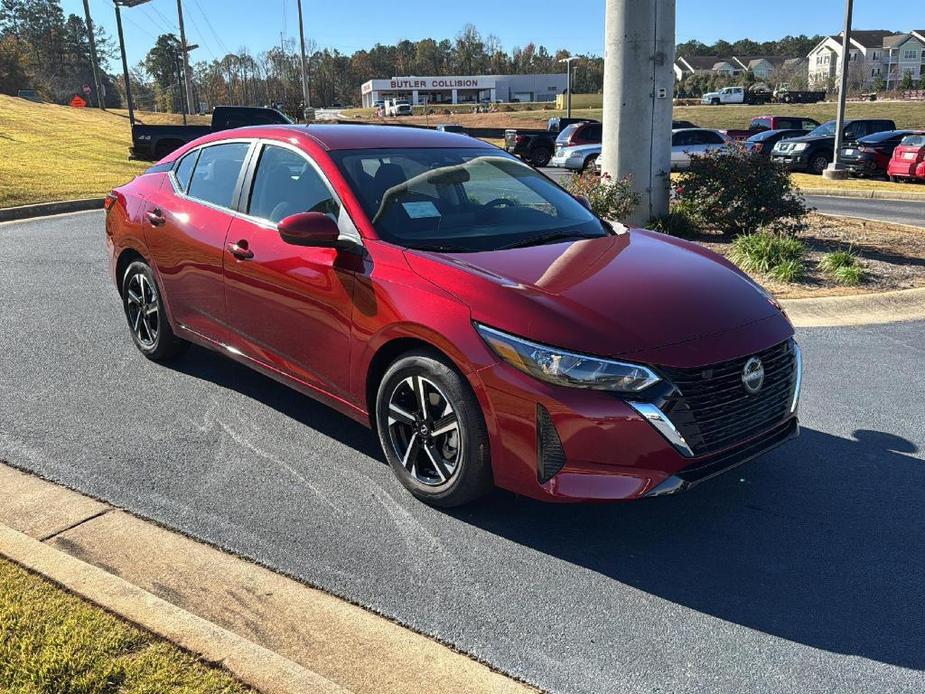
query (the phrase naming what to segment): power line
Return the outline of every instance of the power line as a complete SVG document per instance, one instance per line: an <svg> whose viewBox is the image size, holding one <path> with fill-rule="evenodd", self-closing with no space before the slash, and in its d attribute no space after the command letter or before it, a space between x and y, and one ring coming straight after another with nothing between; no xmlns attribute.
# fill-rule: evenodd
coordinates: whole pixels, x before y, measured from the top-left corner
<svg viewBox="0 0 925 694"><path fill-rule="evenodd" d="M200 4L199 0L194 0L196 7L204 20L209 30L215 39L218 46L224 55L231 53L218 34L215 30L208 16L202 8Z"/></svg>
<svg viewBox="0 0 925 694"><path fill-rule="evenodd" d="M199 27L192 13L187 13L187 16L193 25L201 43L214 60L217 60L217 58L204 34Z"/></svg>

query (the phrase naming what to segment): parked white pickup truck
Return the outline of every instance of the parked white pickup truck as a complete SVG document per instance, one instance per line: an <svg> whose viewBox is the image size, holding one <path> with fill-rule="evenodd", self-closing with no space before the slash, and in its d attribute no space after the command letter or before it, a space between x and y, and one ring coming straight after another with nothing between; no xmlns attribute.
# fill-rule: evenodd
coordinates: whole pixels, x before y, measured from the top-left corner
<svg viewBox="0 0 925 694"><path fill-rule="evenodd" d="M707 105L736 104L762 104L772 99L772 95L769 90L763 89L748 89L742 86L734 86L732 87L726 87L718 91L704 94L702 98L702 104Z"/></svg>

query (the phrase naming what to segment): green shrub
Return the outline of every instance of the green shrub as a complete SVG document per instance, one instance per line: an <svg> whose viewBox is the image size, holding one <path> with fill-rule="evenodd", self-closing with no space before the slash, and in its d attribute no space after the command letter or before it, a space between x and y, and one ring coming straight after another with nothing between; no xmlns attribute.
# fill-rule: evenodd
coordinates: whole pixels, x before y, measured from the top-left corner
<svg viewBox="0 0 925 694"><path fill-rule="evenodd" d="M866 274L863 268L859 264L855 265L844 265L837 268L832 274L833 278L837 283L848 286L856 286L862 283L866 278Z"/></svg>
<svg viewBox="0 0 925 694"><path fill-rule="evenodd" d="M693 238L701 232L698 221L688 207L682 204L673 204L666 215L652 220L649 225L650 229L673 236L681 238Z"/></svg>
<svg viewBox="0 0 925 694"><path fill-rule="evenodd" d="M690 168L681 173L676 186L677 199L689 208L702 229L711 229L730 236L749 234L764 228L781 233L793 234L804 227L803 220L807 212L802 196L794 189L789 175L785 169L759 153L751 153L740 146L731 147L691 157Z"/></svg>
<svg viewBox="0 0 925 694"><path fill-rule="evenodd" d="M823 256L819 263L819 269L838 283L848 286L856 286L865 280L865 272L858 257L852 249L829 252Z"/></svg>
<svg viewBox="0 0 925 694"><path fill-rule="evenodd" d="M799 280L803 277L804 267L801 260L787 260L773 267L768 274L773 278L778 281L786 283L791 283Z"/></svg>
<svg viewBox="0 0 925 694"><path fill-rule="evenodd" d="M574 175L567 180L564 187L574 195L583 196L588 199L594 214L603 219L617 221L626 219L636 208L640 201L640 195L632 189L632 181L629 176L619 179L614 179L606 174L599 176L590 171L580 174Z"/></svg>
<svg viewBox="0 0 925 694"><path fill-rule="evenodd" d="M729 255L730 259L747 272L765 274L785 282L792 282L801 277L803 273L803 259L805 248L802 242L794 237L765 230L752 234L739 236L734 242Z"/></svg>

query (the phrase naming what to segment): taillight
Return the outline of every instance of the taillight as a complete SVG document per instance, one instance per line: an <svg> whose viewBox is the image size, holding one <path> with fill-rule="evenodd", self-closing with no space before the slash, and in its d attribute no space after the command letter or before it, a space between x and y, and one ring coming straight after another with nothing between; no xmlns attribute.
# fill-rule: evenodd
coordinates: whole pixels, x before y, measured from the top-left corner
<svg viewBox="0 0 925 694"><path fill-rule="evenodd" d="M753 150L756 152L762 152L764 148L764 143L753 143Z"/></svg>
<svg viewBox="0 0 925 694"><path fill-rule="evenodd" d="M515 136L515 143L518 144L524 143L527 139L528 138L524 135L519 135Z"/></svg>
<svg viewBox="0 0 925 694"><path fill-rule="evenodd" d="M104 199L103 204L104 210L108 212L113 206L117 200L117 196L113 193L109 193Z"/></svg>
<svg viewBox="0 0 925 694"><path fill-rule="evenodd" d="M875 149L877 148L865 146L861 146L857 149L861 152L870 153L875 153L879 150Z"/></svg>

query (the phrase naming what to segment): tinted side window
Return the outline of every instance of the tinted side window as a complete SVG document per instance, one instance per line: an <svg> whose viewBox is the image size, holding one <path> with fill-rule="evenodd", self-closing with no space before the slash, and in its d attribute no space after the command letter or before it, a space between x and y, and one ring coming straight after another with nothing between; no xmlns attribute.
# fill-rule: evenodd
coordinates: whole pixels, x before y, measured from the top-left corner
<svg viewBox="0 0 925 694"><path fill-rule="evenodd" d="M174 172L177 183L181 191L186 192L189 186L196 160L199 154L199 149L189 153L179 160Z"/></svg>
<svg viewBox="0 0 925 694"><path fill-rule="evenodd" d="M602 138L602 125L593 125L588 126L583 134L585 139L591 142L600 142Z"/></svg>
<svg viewBox="0 0 925 694"><path fill-rule="evenodd" d="M312 211L330 214L336 221L340 207L318 172L300 155L286 148L269 145L264 148L255 173L249 207L249 214L275 223L292 214Z"/></svg>
<svg viewBox="0 0 925 694"><path fill-rule="evenodd" d="M224 207L231 207L238 178L249 147L249 143L229 143L204 147L196 164L189 190L189 196Z"/></svg>

